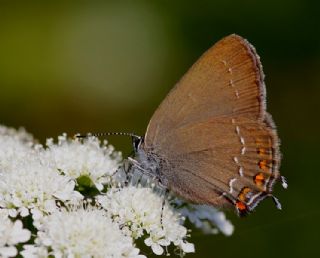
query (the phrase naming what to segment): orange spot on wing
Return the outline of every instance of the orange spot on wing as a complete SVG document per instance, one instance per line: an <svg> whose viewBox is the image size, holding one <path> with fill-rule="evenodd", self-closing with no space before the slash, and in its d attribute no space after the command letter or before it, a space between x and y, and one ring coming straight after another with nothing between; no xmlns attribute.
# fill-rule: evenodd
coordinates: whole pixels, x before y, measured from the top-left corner
<svg viewBox="0 0 320 258"><path fill-rule="evenodd" d="M251 189L248 187L244 187L239 194L238 197L239 200L244 201L246 200L246 196L250 191L251 193Z"/></svg>
<svg viewBox="0 0 320 258"><path fill-rule="evenodd" d="M246 187L241 191L245 194L246 194L250 192L252 190L248 187Z"/></svg>
<svg viewBox="0 0 320 258"><path fill-rule="evenodd" d="M264 148L259 148L258 147L257 152L259 155L263 155L267 154L267 150Z"/></svg>
<svg viewBox="0 0 320 258"><path fill-rule="evenodd" d="M259 173L254 176L254 181L256 185L261 186L263 185L265 181L265 177L264 177L263 173Z"/></svg>
<svg viewBox="0 0 320 258"><path fill-rule="evenodd" d="M260 168L261 169L265 171L269 171L268 167L267 160L262 160L258 162L258 164Z"/></svg>
<svg viewBox="0 0 320 258"><path fill-rule="evenodd" d="M243 211L247 209L247 207L243 202L239 201L236 202L236 207L239 211Z"/></svg>

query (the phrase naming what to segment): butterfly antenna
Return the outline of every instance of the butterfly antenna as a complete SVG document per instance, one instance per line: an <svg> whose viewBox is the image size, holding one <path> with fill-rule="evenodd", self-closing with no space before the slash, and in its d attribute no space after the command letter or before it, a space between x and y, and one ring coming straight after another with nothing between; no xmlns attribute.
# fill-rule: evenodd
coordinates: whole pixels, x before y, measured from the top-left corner
<svg viewBox="0 0 320 258"><path fill-rule="evenodd" d="M142 137L133 133L127 132L104 132L102 133L94 133L80 134L76 134L75 137L78 138L87 138L92 136L99 137L110 136L114 135L121 136L128 136L140 139Z"/></svg>

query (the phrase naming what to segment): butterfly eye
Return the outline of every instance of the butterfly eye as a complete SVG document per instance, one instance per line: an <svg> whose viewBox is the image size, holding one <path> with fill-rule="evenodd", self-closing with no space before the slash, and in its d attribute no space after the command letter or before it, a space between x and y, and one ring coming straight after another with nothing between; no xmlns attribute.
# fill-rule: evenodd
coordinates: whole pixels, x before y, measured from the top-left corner
<svg viewBox="0 0 320 258"><path fill-rule="evenodd" d="M138 151L140 147L142 142L143 142L143 137L137 136L133 135L135 136L132 136L132 142L135 153L136 152Z"/></svg>

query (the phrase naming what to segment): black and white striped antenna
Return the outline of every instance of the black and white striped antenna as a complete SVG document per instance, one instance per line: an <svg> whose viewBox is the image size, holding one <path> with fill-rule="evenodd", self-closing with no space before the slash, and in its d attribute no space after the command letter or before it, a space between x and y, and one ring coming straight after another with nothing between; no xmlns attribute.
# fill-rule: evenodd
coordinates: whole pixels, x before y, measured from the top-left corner
<svg viewBox="0 0 320 258"><path fill-rule="evenodd" d="M91 136L99 137L108 136L116 135L117 136L128 136L140 139L142 137L130 132L104 132L102 133L94 133L80 134L76 134L75 137L80 138L87 138Z"/></svg>

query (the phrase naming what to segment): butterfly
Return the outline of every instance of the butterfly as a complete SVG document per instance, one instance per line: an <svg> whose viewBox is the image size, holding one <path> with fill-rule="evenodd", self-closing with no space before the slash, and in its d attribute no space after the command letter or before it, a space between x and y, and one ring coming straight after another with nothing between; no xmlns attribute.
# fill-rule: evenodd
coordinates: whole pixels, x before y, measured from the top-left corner
<svg viewBox="0 0 320 258"><path fill-rule="evenodd" d="M153 115L149 123L144 137L134 136L135 161L140 169L158 180L160 184L182 198L193 203L210 205L220 208L235 208L239 215L244 215L252 211L265 197L271 197L279 210L281 205L277 198L272 194L273 186L276 181L282 180L282 184L286 189L287 183L279 173L280 159L279 140L274 122L270 114L266 110L266 92L263 72L259 57L254 48L248 41L238 35L232 34L219 41L205 53L199 59L189 70L168 94Z"/></svg>

